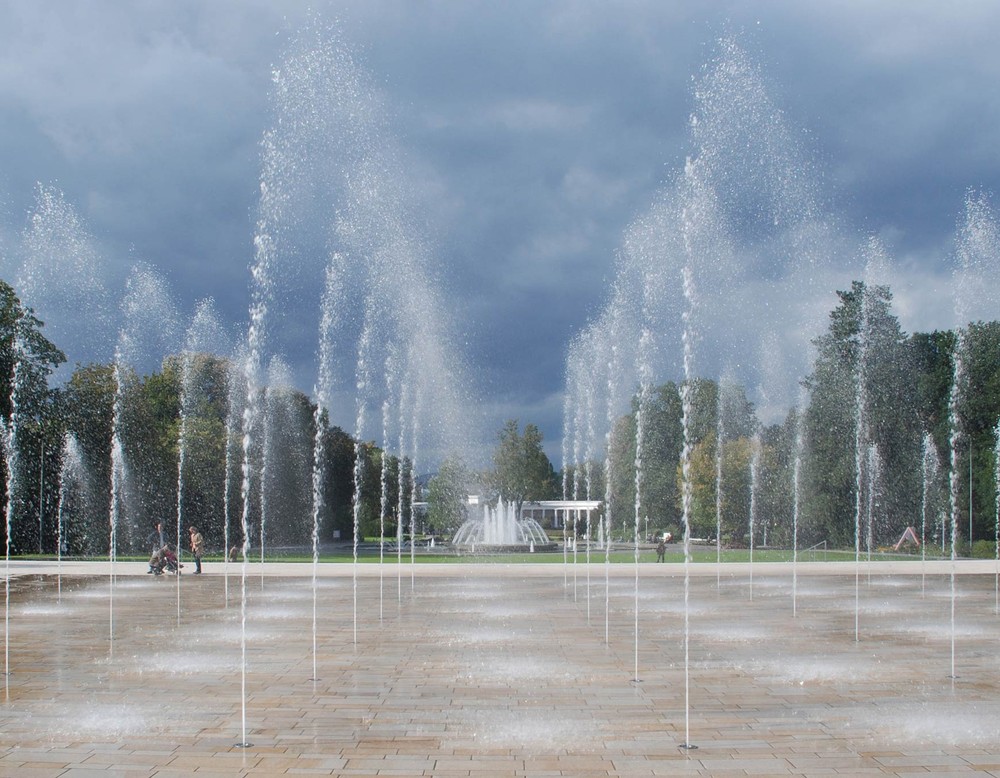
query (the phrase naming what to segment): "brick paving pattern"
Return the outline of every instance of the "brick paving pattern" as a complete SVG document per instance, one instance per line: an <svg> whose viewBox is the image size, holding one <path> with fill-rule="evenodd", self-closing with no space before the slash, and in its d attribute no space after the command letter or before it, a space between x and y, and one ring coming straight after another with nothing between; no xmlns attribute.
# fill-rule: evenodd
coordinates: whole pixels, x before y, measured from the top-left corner
<svg viewBox="0 0 1000 778"><path fill-rule="evenodd" d="M242 621L240 566L206 565L206 575L154 578L132 563L118 563L114 585L91 566L67 566L61 576L23 564L11 579L3 699L0 709L0 776L352 775L363 776L938 775L960 773L1000 776L1000 629L993 574L958 575L954 633L951 624L951 582L940 566L926 578L909 567L877 566L860 578L856 642L854 565L801 568L793 610L791 570L764 565L755 569L752 588L744 567L726 566L718 586L713 566L700 567L690 582L688 700L685 707L684 584L676 566L643 564L636 598L633 567L616 564L606 587L603 565L582 566L472 565L371 566L355 577L350 565L322 566L317 583L316 653L313 649L313 589L310 565L251 565L246 582L246 621Z"/></svg>

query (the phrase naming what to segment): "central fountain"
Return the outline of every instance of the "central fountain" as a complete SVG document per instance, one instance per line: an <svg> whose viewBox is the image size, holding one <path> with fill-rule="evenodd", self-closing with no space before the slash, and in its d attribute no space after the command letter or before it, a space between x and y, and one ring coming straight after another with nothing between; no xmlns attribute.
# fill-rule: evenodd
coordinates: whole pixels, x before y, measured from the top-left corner
<svg viewBox="0 0 1000 778"><path fill-rule="evenodd" d="M495 506L481 501L478 496L469 496L468 503L469 507L480 508L479 514L466 520L452 538L452 545L462 553L486 553L553 550L557 545L549 539L544 530L534 518L521 516L519 506L515 503L498 500Z"/></svg>

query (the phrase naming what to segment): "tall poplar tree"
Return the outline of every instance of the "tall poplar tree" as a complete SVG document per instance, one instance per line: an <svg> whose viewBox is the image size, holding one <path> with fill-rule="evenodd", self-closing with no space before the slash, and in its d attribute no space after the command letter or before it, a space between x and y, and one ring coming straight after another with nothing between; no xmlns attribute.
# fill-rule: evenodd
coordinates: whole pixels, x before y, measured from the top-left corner
<svg viewBox="0 0 1000 778"><path fill-rule="evenodd" d="M892 295L887 286L867 286L855 280L849 291L837 291L841 303L831 312L828 332L816 339L817 357L811 374L805 379L812 396L805 416L809 452L803 474L806 495L802 542L810 543L826 540L841 546L853 544L857 481L855 430L859 412L864 416L863 446L875 445L883 462L875 541L886 542L913 521L919 500L919 460L922 431L917 406L916 378L912 351L891 307ZM868 294L867 325L862 333L862 304ZM864 375L858 372L863 346L866 354ZM865 407L858 409L858 396L866 398ZM858 381L864 381L864 392L858 392Z"/></svg>

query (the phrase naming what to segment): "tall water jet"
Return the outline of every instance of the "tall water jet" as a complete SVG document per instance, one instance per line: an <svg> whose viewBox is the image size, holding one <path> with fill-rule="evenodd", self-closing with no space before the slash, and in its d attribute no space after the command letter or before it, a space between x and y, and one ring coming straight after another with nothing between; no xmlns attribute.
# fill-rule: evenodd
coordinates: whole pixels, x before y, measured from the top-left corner
<svg viewBox="0 0 1000 778"><path fill-rule="evenodd" d="M37 184L35 192L35 203L22 239L22 262L17 274L17 287L23 301L45 325L47 337L80 363L108 361L112 356L112 345L115 339L113 303L104 282L105 263L83 221L58 188ZM67 379L71 364L53 372L52 379Z"/></svg>
<svg viewBox="0 0 1000 778"><path fill-rule="evenodd" d="M234 485L241 482L241 471L237 471L237 465L241 465L242 440L241 425L247 402L247 396L243 363L246 358L245 344L240 344L235 351L227 372L227 401L225 459L225 470L223 498L223 548L224 552L223 563L225 608L229 607L229 565L234 556L233 551L237 546L231 541L231 530L235 506L240 505L242 501L233 495ZM238 546L242 547L242 538Z"/></svg>
<svg viewBox="0 0 1000 778"><path fill-rule="evenodd" d="M211 370L222 366L222 356L230 352L227 336L215 310L214 301L209 298L198 303L185 337L185 344L180 356L180 426L178 440L176 520L176 550L179 567L183 556L182 533L186 530L185 507L189 457L200 452L192 452L191 425L203 420L203 409L208 403L207 386L211 378ZM179 624L181 613L180 569L178 566L177 585L177 619ZM225 481L217 486L225 490Z"/></svg>
<svg viewBox="0 0 1000 778"><path fill-rule="evenodd" d="M414 387L413 402L413 415L410 421L411 429L411 468L409 518L410 542L410 553L411 575L410 579L411 593L415 588L415 578L413 566L415 562L416 514L416 505L419 497L416 470L419 460L420 450L419 446L420 436L420 413L423 403L423 394L419 383Z"/></svg>
<svg viewBox="0 0 1000 778"><path fill-rule="evenodd" d="M685 749L697 748L690 741L690 599L691 524L694 496L694 487L691 475L691 463L693 447L693 383L695 379L695 344L698 333L695 326L698 302L694 273L698 245L704 239L705 219L713 205L712 193L705 186L700 174L701 162L689 158L685 166L683 183L685 192L682 216L682 236L684 251L684 261L682 269L682 288L685 305L682 315L683 328L682 335L683 370L684 380L681 387L682 425L683 442L681 460L682 484L682 508L684 555L684 640L685 690L685 740L680 746Z"/></svg>
<svg viewBox="0 0 1000 778"><path fill-rule="evenodd" d="M966 366L969 328L973 315L984 301L993 304L994 300L984 300L984 290L992 291L995 280L992 276L1000 246L1000 231L985 196L969 192L966 198L966 210L958 232L956 249L957 263L954 273L955 340L953 355L952 379L948 399L949 458L949 515L951 526L951 559L952 563L951 584L951 616L952 620L951 677L955 678L955 576L954 567L957 555L961 466L960 461L960 448L967 437L971 464L972 450L972 439L963 428L962 407L970 390ZM970 522L970 553L972 544L971 529L972 501L970 492L969 510Z"/></svg>
<svg viewBox="0 0 1000 778"><path fill-rule="evenodd" d="M575 481L576 470L579 466L579 455L574 456L572 464L570 458L571 440L578 451L579 430L576 424L575 405L579 403L578 393L579 383L576 373L577 361L575 357L576 341L571 342L567 359L565 380L566 384L563 401L563 432L561 445L563 465L561 491L563 501L569 499L570 493L569 483L570 473L572 466ZM563 583L565 588L568 582L568 560L567 529L568 521L564 519L562 528L563 544Z"/></svg>
<svg viewBox="0 0 1000 778"><path fill-rule="evenodd" d="M301 543L311 527L311 507L312 455L315 440L310 428L315 415L314 411L301 401L301 396L294 387L291 369L283 359L274 355L270 361L263 405L261 444L259 453L260 473L260 558L262 563L276 548Z"/></svg>
<svg viewBox="0 0 1000 778"><path fill-rule="evenodd" d="M139 425L133 425L128 401L132 392L138 391L143 382L142 376L163 368L164 356L177 353L180 345L178 311L165 278L151 267L140 263L133 268L129 276L121 306L123 322L116 343L114 365L116 416L111 433L120 450L120 472L128 473L138 440ZM139 526L139 518L148 522L163 515L169 508L165 505L153 504L149 497L138 490L139 485L126 480L117 495L126 521L117 528L123 533L122 546L131 549L146 537L145 529Z"/></svg>
<svg viewBox="0 0 1000 778"><path fill-rule="evenodd" d="M606 398L605 442L605 641L610 642L609 616L610 608L610 558L613 540L612 523L616 509L621 511L623 531L620 538L624 542L630 537L627 528L634 504L628 498L628 484L620 483L621 491L617 493L611 467L612 452L619 446L627 446L628 428L618 423L618 418L629 406L630 395L637 382L638 354L636 350L640 338L642 315L641 296L644 292L641 276L643 265L626 237L626 249L618 258L618 275L610 302L600 318L591 327L599 336L597 350L599 357L598 366L604 373Z"/></svg>
<svg viewBox="0 0 1000 778"><path fill-rule="evenodd" d="M80 446L75 435L68 431L64 435L58 489L57 528L57 563L59 571L57 578L57 592L61 600L61 574L62 560L66 543L67 528L66 524L67 518L82 501L79 493L85 489L87 481L84 461Z"/></svg>
<svg viewBox="0 0 1000 778"><path fill-rule="evenodd" d="M271 483L275 479L271 464L277 461L276 450L278 446L277 440L280 423L278 416L288 393L292 388L291 370L286 362L279 356L272 356L267 367L267 381L260 389L260 445L259 472L257 485L260 510L260 519L258 524L257 541L260 546L260 587L264 589L264 570L263 565L267 552L269 521L271 517L271 498L276 489Z"/></svg>
<svg viewBox="0 0 1000 778"><path fill-rule="evenodd" d="M260 514L258 528L259 560L261 564L260 587L263 591L265 576L263 564L266 556L270 487L269 489L270 465L274 456L275 414L277 405L280 401L277 396L282 389L288 386L287 364L275 355L269 362L267 380L260 390L261 398L261 419L259 477L258 483L259 495L258 500ZM279 389L279 380L286 386ZM279 376L283 371L285 376Z"/></svg>
<svg viewBox="0 0 1000 778"><path fill-rule="evenodd" d="M344 279L344 257L338 252L331 252L326 269L323 295L321 300L318 342L318 374L314 389L315 402L311 484L312 490L312 631L313 681L318 680L317 665L317 577L319 558L320 517L325 503L323 484L323 467L325 460L325 434L333 385L335 332L339 322L338 312L342 299Z"/></svg>
<svg viewBox="0 0 1000 778"><path fill-rule="evenodd" d="M363 479L367 455L367 450L364 440L367 404L369 397L369 387L372 380L372 341L377 335L374 331L376 325L374 303L369 301L365 308L365 317L361 336L358 345L358 353L356 365L356 415L355 430L352 511L353 533L352 553L353 561L352 581L353 603L353 633L355 645L357 643L358 623L358 583L357 574L358 556L361 528L361 512L364 483ZM415 539L411 534L411 546Z"/></svg>
<svg viewBox="0 0 1000 778"><path fill-rule="evenodd" d="M118 335L113 365L114 387L111 438L111 500L109 514L110 533L109 548L110 567L109 578L109 650L113 650L114 624L114 591L117 553L120 547L133 549L143 536L139 527L140 514L150 523L154 511L165 506L146 505L129 478L130 467L129 454L134 429L130 428L127 407L129 398L139 390L141 372L159 363L163 355L173 353L177 344L177 311L166 283L162 276L148 266L137 264L130 273L122 303L123 324Z"/></svg>
<svg viewBox="0 0 1000 778"><path fill-rule="evenodd" d="M873 442L868 445L866 460L866 472L867 476L866 489L866 548L869 585L871 577L871 563L872 553L875 546L875 526L879 501L879 493L881 486L882 466L882 458L877 444Z"/></svg>
<svg viewBox="0 0 1000 778"><path fill-rule="evenodd" d="M921 514L921 529L920 542L921 548L922 594L925 590L925 572L928 517L933 509L940 471L940 462L933 438L930 433L924 433L922 444L921 473L922 477Z"/></svg>
<svg viewBox="0 0 1000 778"><path fill-rule="evenodd" d="M953 356L951 389L948 394L948 448L950 453L948 474L949 518L951 525L951 667L950 678L955 678L955 564L958 554L958 502L959 484L958 449L962 436L960 419L958 409L967 384L967 378L965 372L965 325L959 325L955 340L955 351Z"/></svg>
<svg viewBox="0 0 1000 778"><path fill-rule="evenodd" d="M595 360L592 330L586 330L571 342L566 361L566 390L564 398L563 427L563 500L580 500L581 489L586 489L588 496L591 484L591 461L584 461L584 446L587 458L592 456L592 441L588 437L587 424L592 437L593 431L593 420L589 416L593 410L593 371L592 364ZM577 594L577 569L576 564L578 511L571 516L565 516L562 524L563 538L564 586L567 582L568 552L571 545L574 553L573 580L573 594L575 602ZM586 562L590 562L592 539L591 517L588 512L586 531ZM586 584L588 624L591 616L591 577L588 563ZM572 539L567 535L570 525L573 529ZM568 483L572 472L572 484Z"/></svg>
<svg viewBox="0 0 1000 778"><path fill-rule="evenodd" d="M253 429L253 413L250 409L252 390L251 377L254 371L249 367L245 367L247 382L247 402L244 408L242 474L241 495L243 506L241 513L241 531L242 539L240 552L241 564L240 589L241 593L240 608L240 659L241 681L240 685L241 699L241 737L234 747L245 748L252 746L246 735L246 695L247 670L246 655L247 651L246 634L247 593L246 588L249 548L250 474L251 466L249 458L251 434Z"/></svg>
<svg viewBox="0 0 1000 778"><path fill-rule="evenodd" d="M791 471L792 547L792 602L793 618L797 617L798 569L800 523L802 515L803 467L806 454L806 439L807 435L806 412L810 399L808 386L804 382L800 387L796 404L790 412L794 418L793 436L791 451L792 466Z"/></svg>
<svg viewBox="0 0 1000 778"><path fill-rule="evenodd" d="M879 279L884 278L887 258L881 245L875 238L868 243L866 254L865 282L855 287L859 295L857 329L855 338L854 401L854 432L855 500L854 522L855 538L855 640L859 641L861 531L865 505L865 490L870 481L866 464L868 460L867 452L872 438L869 416L871 370L873 330L875 323L876 309L880 302L879 290L875 288Z"/></svg>
<svg viewBox="0 0 1000 778"><path fill-rule="evenodd" d="M749 343L776 343L783 355L797 340L807 341L812 331L800 324L814 316L811 284L831 228L820 219L809 164L765 88L765 81L744 53L731 41L722 41L722 55L697 82L691 126L695 149L682 172L651 210L645 227L656 244L639 252L640 260L618 266L611 299L595 324L606 344L595 361L607 383L605 443L605 520L623 524L622 497L612 479L611 450L623 451L616 428L625 429L619 418L618 383L629 383L623 369L633 363L641 373L649 363L644 359L628 360L621 349L643 347L644 327L661 343L680 343L682 355L657 354L681 369L681 501L685 540L685 593L689 588L693 494L691 457L706 435L697 423L696 364L704 371L713 359L743 369ZM640 378L633 419L638 431L633 523L642 516L645 419L644 407L650 381ZM649 271L659 286L655 320L644 311L635 323L626 319L644 308L637 294L651 288L642 271ZM717 560L721 560L722 497L721 474L717 479ZM747 323L745 312L751 306L772 312L752 320L773 337L766 339ZM774 407L799 381L783 374L780 390L773 393ZM729 431L716 429L717 457L722 455ZM685 668L687 674L689 611L685 606ZM689 680L686 676L686 731L689 711ZM779 289L780 304L760 306L775 295ZM776 361L783 370L791 363L783 356ZM710 339L705 350L696 341ZM721 457L716 464L717 475L722 469Z"/></svg>
<svg viewBox="0 0 1000 778"><path fill-rule="evenodd" d="M640 371L641 375L639 395L636 412L635 475L634 486L635 490L633 538L634 586L634 681L638 683L639 625L639 591L640 533L642 509L642 490L644 425L649 394L651 390L648 372L644 362L640 360ZM646 351L651 334L645 327L640 340L640 352Z"/></svg>
<svg viewBox="0 0 1000 778"><path fill-rule="evenodd" d="M621 376L621 366L619 350L619 336L623 333L621 305L615 305L621 288L615 290L615 298L610 309L605 314L602 326L607 333L605 360L604 365L607 379L605 453L604 465L605 485L604 508L605 556L605 643L610 644L610 558L612 539L611 531L612 511L616 501L612 486L611 455L613 448L619 386L618 382Z"/></svg>
<svg viewBox="0 0 1000 778"><path fill-rule="evenodd" d="M865 377L868 351L866 333L869 292L865 286L861 304L861 317L858 334L858 354L855 378L855 421L854 425L855 495L854 530L855 560L855 640L859 641L860 585L861 521L863 498L862 489L864 482L863 465L864 461L863 450L868 436L866 427L867 385Z"/></svg>
<svg viewBox="0 0 1000 778"><path fill-rule="evenodd" d="M597 389L595 377L591 371L586 371L584 385L584 409L585 424L583 429L584 443L584 474L585 500L592 500L593 482L593 473L595 438L595 416L597 401L596 393ZM593 543L593 525L591 513L589 510L586 515L586 533L588 541L586 546L587 562L587 615L589 624L591 609L591 550ZM598 523L598 548L602 548L606 542L603 525L599 518Z"/></svg>
<svg viewBox="0 0 1000 778"><path fill-rule="evenodd" d="M681 464L683 477L682 500L684 563L684 627L685 703L685 739L681 747L687 749L696 748L690 742L690 679L689 675L690 655L690 637L689 608L690 588L689 567L691 560L690 544L691 540L691 513L693 505L693 486L690 473L692 448L691 421L693 410L691 396L691 383L687 378L693 374L693 350L694 332L685 328L683 339L685 378L681 389L682 408L683 447ZM690 267L686 265L684 271L684 294L689 306L684 315L685 325L689 322L696 303L695 291Z"/></svg>
<svg viewBox="0 0 1000 778"><path fill-rule="evenodd" d="M8 497L5 509L5 568L4 572L5 588L5 595L4 666L5 690L9 696L9 684L10 666L9 661L10 615L10 538L11 528L10 481L8 475ZM0 439L2 439L2 453L9 469L10 465L9 454L10 450L8 433L6 427L0 433Z"/></svg>
<svg viewBox="0 0 1000 778"><path fill-rule="evenodd" d="M739 517L746 516L750 501L742 499L744 490L740 485L744 482L743 473L750 473L744 462L746 451L745 442L753 433L756 423L752 409L731 368L726 366L718 385L716 408L714 468L716 560L717 565L716 588L721 586L721 568L723 540L728 530L724 518L735 514ZM745 533L738 519L733 518L728 529L731 536L738 532L741 544Z"/></svg>
<svg viewBox="0 0 1000 778"><path fill-rule="evenodd" d="M246 395L241 426L242 435L241 522L241 735L237 747L248 747L246 719L246 579L250 546L249 533L253 496L253 476L252 455L258 431L261 397L261 377L266 341L266 329L269 308L273 301L277 258L285 224L293 211L288 207L295 184L294 173L303 167L297 163L297 144L281 132L282 116L277 127L266 131L261 142L261 166L256 224L254 229L249 314L245 357L242 362ZM295 115L299 102L295 99L294 80L289 81L280 69L272 74L276 104L280 113Z"/></svg>
<svg viewBox="0 0 1000 778"><path fill-rule="evenodd" d="M571 417L575 417L573 410L573 398L574 380L570 378L570 369L571 359L567 359L566 384L566 390L563 396L563 420L562 453L563 468L562 477L562 498L568 501L570 493L569 486L570 470L571 466L575 473L577 466L570 463L570 429L566 426ZM569 524L568 518L563 524L563 588L565 589L569 579L569 565L566 529ZM572 436L575 440L577 431L574 423ZM572 574L576 575L575 567ZM571 344L570 351L574 348Z"/></svg>
<svg viewBox="0 0 1000 778"><path fill-rule="evenodd" d="M761 484L760 473L761 469L762 443L759 431L755 431L751 441L749 468L750 480L749 509L748 534L749 540L749 599L753 600L753 567L756 531L757 517Z"/></svg>
<svg viewBox="0 0 1000 778"><path fill-rule="evenodd" d="M398 353L391 348L384 365L385 383L385 397L382 403L382 437L384 449L381 456L380 481L379 536L379 609L380 621L383 617L384 595L384 567L386 522L390 511L390 476L388 447L392 413L398 402L397 396L399 383L398 374ZM401 471L402 463L398 461L397 467Z"/></svg>
<svg viewBox="0 0 1000 778"><path fill-rule="evenodd" d="M6 502L5 507L6 557L8 568L14 513L21 500L22 443L21 420L30 384L44 383L65 358L58 349L43 355L38 340L30 337L46 320L47 334L77 355L87 354L92 358L104 357L94 345L108 343L109 308L106 291L98 280L99 257L81 221L59 190L39 184L36 188L34 208L22 237L22 262L17 274L17 285L21 295L21 303L10 291L10 299L2 300L13 328L11 335L11 396L5 399L10 411L4 420L2 432L6 466ZM9 582L5 587L5 614L9 603ZM43 545L42 527L39 523L39 551ZM8 637L5 627L5 670ZM86 310L88 315L80 317L78 312Z"/></svg>
<svg viewBox="0 0 1000 778"><path fill-rule="evenodd" d="M407 472L412 483L415 476L412 467L412 459L407 462L404 458L404 452L409 451L408 442L408 435L410 428L407 423L412 394L412 386L403 373L399 393L398 444L398 449L401 460L397 478L397 521L396 544L397 582L397 604L402 602L402 551L404 540L404 514L405 497L407 493Z"/></svg>
<svg viewBox="0 0 1000 778"><path fill-rule="evenodd" d="M272 72L271 106L275 118L261 140L261 167L251 270L251 296L245 358L243 364L246 399L242 422L242 497L243 557L241 584L241 646L245 660L246 579L249 532L256 498L268 499L266 491L255 490L255 477L266 480L254 470L254 454L266 448L261 440L265 398L262 377L269 347L272 310L281 282L301 276L297 265L295 273L281 274L283 264L297 255L293 228L308 222L330 227L337 219L330 212L316 214L316 202L327 206L331 199L329 178L331 161L343 158L343 139L353 137L365 111L347 112L340 110L351 100L350 87L336 78L340 55L324 36L329 31L312 26L293 37L279 65ZM246 746L246 662L241 669L242 712L240 747Z"/></svg>
<svg viewBox="0 0 1000 778"><path fill-rule="evenodd" d="M634 586L635 634L635 680L638 681L639 613L639 571L641 524L644 514L648 515L649 508L644 505L645 475L648 419L650 415L657 350L657 332L663 328L664 322L662 311L668 292L676 289L677 279L670 274L676 268L669 256L665 262L661 252L661 245L670 218L672 202L661 191L649 211L634 221L626 232L623 244L620 277L636 288L636 298L632 304L637 308L635 321L631 323L637 343L634 359L638 393L633 402L635 429L633 532L635 576Z"/></svg>
<svg viewBox="0 0 1000 778"><path fill-rule="evenodd" d="M124 332L116 349L113 370L115 392L114 396L112 420L111 471L111 485L109 519L109 546L108 550L110 566L109 585L109 652L113 651L114 625L114 603L115 565L118 542L117 536L125 493L126 477L126 461L122 435L124 398L126 393L126 370L124 364L122 341L125 337Z"/></svg>
<svg viewBox="0 0 1000 778"><path fill-rule="evenodd" d="M793 455L792 490L793 538L793 580L792 593L793 617L797 616L797 588L798 570L797 566L799 549L799 527L801 508L801 474L804 455L805 443L804 409L806 405L803 397L798 404L795 414L795 433ZM806 394L803 389L802 395Z"/></svg>
<svg viewBox="0 0 1000 778"><path fill-rule="evenodd" d="M11 380L10 413L3 426L2 435L4 459L6 463L5 547L5 611L4 672L5 678L9 676L9 645L10 629L9 625L11 532L17 496L18 473L20 461L19 431L21 398L25 381L24 375L25 371L24 340L21 333L23 313L19 313L15 318L13 340L13 372Z"/></svg>
<svg viewBox="0 0 1000 778"><path fill-rule="evenodd" d="M431 264L431 255L420 236L425 232L416 216L405 161L390 132L381 98L372 79L344 44L339 30L316 23L293 40L276 76L280 108L297 119L281 123L288 138L276 131L275 140L287 144L287 154L306 159L295 167L317 195L309 202L324 201L316 220L328 230L324 239L332 251L345 257L343 307L337 314L347 325L335 345L356 358L353 386L349 384L350 365L337 372L345 394L354 393L354 433L358 433L359 414L364 426L372 409L380 407L389 389L369 378L359 378L367 371L370 377L384 361L390 343L398 347L398 373L408 385L395 393L398 403L408 402L406 449L398 452L399 457L409 456L412 512L417 450L424 446L431 463L453 454L471 462L469 439L479 440L478 428L461 393L469 384L452 349L451 325L444 313L452 308L444 302L439 278ZM390 441L382 440L383 451L389 452ZM349 402L339 411L350 415ZM425 403L423 398L433 396L434 404ZM356 338L353 350L346 339ZM358 434L359 445L366 435Z"/></svg>
<svg viewBox="0 0 1000 778"><path fill-rule="evenodd" d="M994 516L994 554L996 567L995 576L995 613L1000 616L1000 420L999 420L993 431L994 441L994 485L995 493Z"/></svg>
<svg viewBox="0 0 1000 778"><path fill-rule="evenodd" d="M726 437L724 394L726 383L720 382L719 390L717 396L716 420L715 477L715 508L716 530L716 586L718 591L721 585L722 514L723 494L723 454Z"/></svg>

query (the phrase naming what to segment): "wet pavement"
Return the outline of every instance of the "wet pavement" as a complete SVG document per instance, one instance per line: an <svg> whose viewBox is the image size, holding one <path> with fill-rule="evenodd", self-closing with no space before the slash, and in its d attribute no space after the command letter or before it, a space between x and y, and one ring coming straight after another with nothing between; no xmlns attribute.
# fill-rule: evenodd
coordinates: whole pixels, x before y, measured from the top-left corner
<svg viewBox="0 0 1000 778"><path fill-rule="evenodd" d="M206 564L206 574L153 577L138 563L117 563L113 583L106 564L11 563L0 724L0 776L333 775L458 776L823 775L930 775L963 772L1000 776L1000 637L994 563L958 563L953 601L950 563L798 565L757 565L693 566L686 609L683 566L647 564L631 565L604 565L320 565L280 564L228 565Z"/></svg>

